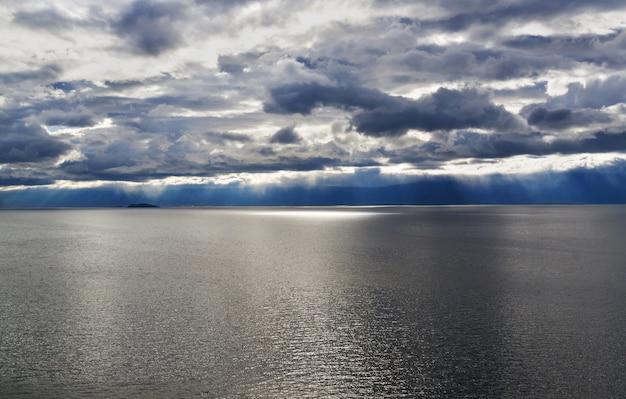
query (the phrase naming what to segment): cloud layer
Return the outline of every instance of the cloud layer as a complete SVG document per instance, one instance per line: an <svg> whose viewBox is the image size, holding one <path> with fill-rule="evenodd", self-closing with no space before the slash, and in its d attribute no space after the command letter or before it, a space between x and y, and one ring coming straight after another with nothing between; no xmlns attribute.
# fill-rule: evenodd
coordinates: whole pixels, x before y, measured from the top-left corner
<svg viewBox="0 0 626 399"><path fill-rule="evenodd" d="M407 181L418 176L448 176L455 179L478 174L520 175L595 168L626 159L626 23L622 18L626 5L617 1L400 1L328 2L249 1L153 0L98 2L61 0L51 5L29 0L0 7L3 64L0 68L0 191L44 185L50 189L64 185L98 186L105 183L154 185L223 184L261 185L295 175L290 184L332 184L333 176L396 176L386 182Z"/></svg>

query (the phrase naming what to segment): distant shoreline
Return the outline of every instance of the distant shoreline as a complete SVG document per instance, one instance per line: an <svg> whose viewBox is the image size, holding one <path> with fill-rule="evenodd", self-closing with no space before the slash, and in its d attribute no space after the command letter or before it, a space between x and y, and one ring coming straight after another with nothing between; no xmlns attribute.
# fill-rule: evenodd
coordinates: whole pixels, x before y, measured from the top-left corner
<svg viewBox="0 0 626 399"><path fill-rule="evenodd" d="M128 204L128 208L161 208L157 205L145 203L134 203L129 205Z"/></svg>

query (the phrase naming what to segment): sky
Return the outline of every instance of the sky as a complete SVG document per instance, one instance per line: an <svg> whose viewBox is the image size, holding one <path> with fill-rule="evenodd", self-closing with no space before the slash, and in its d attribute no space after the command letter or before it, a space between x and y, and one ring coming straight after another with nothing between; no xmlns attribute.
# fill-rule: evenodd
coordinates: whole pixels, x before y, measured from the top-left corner
<svg viewBox="0 0 626 399"><path fill-rule="evenodd" d="M621 0L428 0L291 1L281 0L181 0L175 1L3 0L0 9L0 207L61 206L119 206L138 201L170 205L298 205L451 203L626 202L626 4Z"/></svg>

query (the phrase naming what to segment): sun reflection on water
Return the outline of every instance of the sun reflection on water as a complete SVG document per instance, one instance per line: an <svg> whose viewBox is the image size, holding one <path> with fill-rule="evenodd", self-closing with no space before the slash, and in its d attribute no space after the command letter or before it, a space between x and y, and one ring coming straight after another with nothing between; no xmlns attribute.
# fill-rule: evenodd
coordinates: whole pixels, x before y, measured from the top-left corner
<svg viewBox="0 0 626 399"><path fill-rule="evenodd" d="M307 209L305 210L276 210L256 211L251 213L252 215L263 216L291 217L296 218L329 219L362 218L386 214L382 212L365 211L357 210L329 210Z"/></svg>

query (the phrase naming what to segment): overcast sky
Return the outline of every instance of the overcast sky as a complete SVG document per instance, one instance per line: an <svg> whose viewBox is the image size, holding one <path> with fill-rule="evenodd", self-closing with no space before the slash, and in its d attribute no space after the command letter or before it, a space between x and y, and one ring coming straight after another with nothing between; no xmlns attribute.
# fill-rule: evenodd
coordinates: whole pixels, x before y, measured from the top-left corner
<svg viewBox="0 0 626 399"><path fill-rule="evenodd" d="M157 194L176 186L235 186L261 189L268 186L384 186L440 176L464 181L505 176L516 178L601 169L622 183L626 148L626 4L621 0L442 0L224 1L202 0L158 1L22 0L0 2L0 191L75 189L106 187Z"/></svg>

